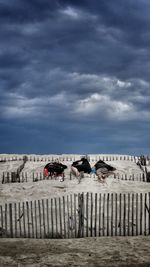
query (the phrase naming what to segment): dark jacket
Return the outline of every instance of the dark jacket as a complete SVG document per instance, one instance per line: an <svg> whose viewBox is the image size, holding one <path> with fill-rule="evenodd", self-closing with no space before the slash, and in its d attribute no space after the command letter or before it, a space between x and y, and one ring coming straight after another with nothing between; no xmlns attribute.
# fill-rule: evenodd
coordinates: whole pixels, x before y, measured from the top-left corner
<svg viewBox="0 0 150 267"><path fill-rule="evenodd" d="M117 170L113 167L105 163L104 161L100 160L94 165L96 170L102 168L107 168L109 172L110 171L114 171Z"/></svg>
<svg viewBox="0 0 150 267"><path fill-rule="evenodd" d="M80 160L78 160L72 163L72 166L77 168L79 172L83 171L85 173L90 173L91 172L91 168L90 164L87 159L83 158Z"/></svg>
<svg viewBox="0 0 150 267"><path fill-rule="evenodd" d="M51 162L47 164L44 168L48 170L48 172L52 173L56 172L54 173L61 174L67 167L67 166L61 163L55 162Z"/></svg>

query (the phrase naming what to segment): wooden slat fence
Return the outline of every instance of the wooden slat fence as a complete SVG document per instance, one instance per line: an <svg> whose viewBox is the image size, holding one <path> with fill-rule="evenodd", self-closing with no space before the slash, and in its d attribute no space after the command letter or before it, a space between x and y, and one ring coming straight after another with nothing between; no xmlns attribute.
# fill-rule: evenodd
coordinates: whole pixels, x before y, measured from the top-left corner
<svg viewBox="0 0 150 267"><path fill-rule="evenodd" d="M45 178L43 175L43 172L21 172L16 180L14 178L14 172L3 172L2 177L2 183L22 182L36 182L41 180L45 180ZM130 174L132 175L126 174L122 174L116 173L113 175L114 179L122 180L137 181L145 182L149 181L147 178L147 173L145 172L140 172L142 173L134 174ZM65 179L71 179L69 180L76 179L73 175L70 174L65 176ZM57 180L57 177L53 177L49 176L51 177L46 178L47 180L51 180L52 179ZM95 174L91 174L89 178L96 178L96 176ZM15 178L17 174L18 173L15 173ZM86 174L83 175L86 177ZM84 179L83 177L81 180ZM107 179L109 179L108 177Z"/></svg>
<svg viewBox="0 0 150 267"><path fill-rule="evenodd" d="M118 194L112 193L108 194L83 193L79 194L69 195L57 198L28 201L21 203L11 203L0 206L0 237L16 237L31 238L75 238L88 237L111 236L127 236L150 235L150 193L141 194Z"/></svg>
<svg viewBox="0 0 150 267"><path fill-rule="evenodd" d="M70 161L72 162L81 158L83 156L81 155L73 155L69 154L57 155L46 155L48 156L40 155L14 155L16 156L9 154L11 155L6 156L2 154L0 154L0 162L13 161L19 161L24 159L24 157L26 157L28 161L42 162L46 162L55 161L57 157L60 161ZM109 155L97 154L91 155L93 154L89 154L88 157L90 161L91 162L95 162L99 160L100 159L104 161L110 161L123 160L127 160L132 161L137 163L141 158L141 156L120 155ZM149 166L150 164L150 156L145 156L145 166Z"/></svg>
<svg viewBox="0 0 150 267"><path fill-rule="evenodd" d="M41 162L45 162L54 161L57 159L59 159L61 161L70 161L72 162L81 158L84 155L67 155L63 154L65 155L46 155L48 156L40 155L18 155L14 156L12 155L6 156L0 155L0 162L13 161L19 161L24 159L24 157L26 157L28 161ZM127 160L136 162L138 161L140 157L136 156L124 155L108 155L98 154L94 155L90 154L92 155L87 155L89 160L92 162L98 161L100 159L104 161L110 161L123 160ZM147 160L150 160L148 157L147 156Z"/></svg>
<svg viewBox="0 0 150 267"><path fill-rule="evenodd" d="M84 155L56 155L50 156L52 155L46 156L42 156L34 155L36 156L28 155L28 161L41 161L45 162L56 161L54 160L59 159L61 161L70 161L72 162L76 160L78 160ZM140 157L135 156L123 155L104 155L98 154L96 155L88 155L88 158L90 162L95 162L101 159L101 160L106 161L126 160L137 162L139 158Z"/></svg>

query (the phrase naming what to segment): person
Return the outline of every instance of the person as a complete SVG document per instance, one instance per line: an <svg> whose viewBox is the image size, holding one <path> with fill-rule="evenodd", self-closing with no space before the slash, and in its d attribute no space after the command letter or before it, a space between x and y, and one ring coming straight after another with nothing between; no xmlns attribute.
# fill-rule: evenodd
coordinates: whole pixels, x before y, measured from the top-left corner
<svg viewBox="0 0 150 267"><path fill-rule="evenodd" d="M71 172L77 177L78 177L82 174L80 173L88 173L88 175L91 171L91 167L89 161L85 158L80 158L82 159L73 162L71 168Z"/></svg>
<svg viewBox="0 0 150 267"><path fill-rule="evenodd" d="M97 175L100 182L104 183L106 178L112 174L114 174L114 171L117 170L113 167L107 164L104 161L100 160L94 165L94 166L96 174Z"/></svg>
<svg viewBox="0 0 150 267"><path fill-rule="evenodd" d="M61 163L57 160L54 162L50 162L47 164L46 165L44 168L43 173L45 178L51 176L53 176L58 177L61 182L64 181L64 171L67 167L67 166Z"/></svg>

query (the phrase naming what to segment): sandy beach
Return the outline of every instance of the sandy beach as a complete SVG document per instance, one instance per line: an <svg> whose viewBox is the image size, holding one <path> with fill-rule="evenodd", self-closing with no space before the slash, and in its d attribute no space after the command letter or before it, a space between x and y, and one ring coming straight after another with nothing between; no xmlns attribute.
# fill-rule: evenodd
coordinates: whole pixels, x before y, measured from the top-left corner
<svg viewBox="0 0 150 267"><path fill-rule="evenodd" d="M0 240L1 253L0 258L0 266L45 266L129 266L149 266L150 262L150 257L148 252L149 248L149 236L146 237L142 236L132 237L108 237L61 240L52 240L18 239L6 239L4 238ZM72 162L68 161L62 162L69 167L65 170L65 179L63 183L58 180L43 180L35 182L31 179L24 183L6 183L0 185L0 205L4 206L7 203L15 203L60 197L84 192L101 193L150 193L150 183L139 181L132 181L116 179L111 175L104 184L99 183L96 176L85 174L80 183L78 181L73 175L70 181L70 167ZM128 177L133 174L137 175L141 174L141 170L135 162L127 160L116 160L106 162L116 168L116 173L122 174L126 174ZM24 167L23 171L28 172L32 178L32 172L42 172L46 162L37 162L27 161ZM1 182L3 172L15 171L22 161L8 161L0 163L0 172ZM91 165L94 165L94 160L92 160Z"/></svg>

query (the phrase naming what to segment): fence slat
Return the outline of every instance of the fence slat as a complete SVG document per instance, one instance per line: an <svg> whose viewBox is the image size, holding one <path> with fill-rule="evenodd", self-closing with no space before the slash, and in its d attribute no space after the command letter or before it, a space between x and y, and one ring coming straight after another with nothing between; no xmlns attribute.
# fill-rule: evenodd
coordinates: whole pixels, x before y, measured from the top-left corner
<svg viewBox="0 0 150 267"><path fill-rule="evenodd" d="M89 194L87 191L86 196L86 236L88 237L89 230L88 227L89 229L88 223L89 221L88 216L89 218L88 214L89 215L88 211L89 205L88 207L89 201Z"/></svg>
<svg viewBox="0 0 150 267"><path fill-rule="evenodd" d="M107 236L109 236L109 196L110 196L108 192L107 197Z"/></svg>
<svg viewBox="0 0 150 267"><path fill-rule="evenodd" d="M101 194L99 194L99 236L101 236Z"/></svg>
<svg viewBox="0 0 150 267"><path fill-rule="evenodd" d="M76 218L77 220L76 215L76 211L77 207L76 202L77 196L78 195L74 194L74 221L75 233L75 237L77 237L77 223Z"/></svg>
<svg viewBox="0 0 150 267"><path fill-rule="evenodd" d="M17 216L16 203L14 203L14 213L15 227L15 233L14 237L17 237Z"/></svg>
<svg viewBox="0 0 150 267"><path fill-rule="evenodd" d="M64 228L64 238L66 238L66 226L65 213L65 197L63 195L63 214Z"/></svg>
<svg viewBox="0 0 150 267"><path fill-rule="evenodd" d="M124 206L123 211L124 209L123 216L123 235L126 236L126 196L124 193L123 198L123 208Z"/></svg>
<svg viewBox="0 0 150 267"><path fill-rule="evenodd" d="M68 226L68 239L70 236L70 221L69 208L69 197L67 194L67 216L68 224L67 222Z"/></svg>
<svg viewBox="0 0 150 267"><path fill-rule="evenodd" d="M13 238L13 218L12 209L12 205L13 204L9 203L9 213L10 227L10 237Z"/></svg>
<svg viewBox="0 0 150 267"><path fill-rule="evenodd" d="M23 201L23 223L24 235L25 239L26 237L26 225L25 212L25 203Z"/></svg>
<svg viewBox="0 0 150 267"><path fill-rule="evenodd" d="M132 194L132 236L134 236L134 194Z"/></svg>
<svg viewBox="0 0 150 267"><path fill-rule="evenodd" d="M23 212L21 212L21 206L19 202L18 207L18 209L19 217L17 221L19 222L19 237L22 237L22 228L21 224L22 220Z"/></svg>
<svg viewBox="0 0 150 267"><path fill-rule="evenodd" d="M111 236L113 236L113 211L114 213L113 208L113 201L114 203L113 198L113 192L111 195Z"/></svg>
<svg viewBox="0 0 150 267"><path fill-rule="evenodd" d="M56 236L54 237L58 238L58 222L57 209L57 200L55 197L55 217L56 229L55 227L56 232Z"/></svg>
<svg viewBox="0 0 150 267"><path fill-rule="evenodd" d="M61 200L59 196L59 217L60 231L60 236L62 239L62 219L61 206Z"/></svg>
<svg viewBox="0 0 150 267"><path fill-rule="evenodd" d="M138 193L136 193L136 235L138 235Z"/></svg>
<svg viewBox="0 0 150 267"><path fill-rule="evenodd" d="M82 193L81 196L81 202L82 204L81 209L82 215L81 219L82 225L82 237L84 237L84 215L85 211L84 204L85 200L84 199L84 193Z"/></svg>
<svg viewBox="0 0 150 267"><path fill-rule="evenodd" d="M46 211L47 225L47 237L50 237L50 230L49 223L50 225L49 216L49 201L50 200L46 199Z"/></svg>
<svg viewBox="0 0 150 267"><path fill-rule="evenodd" d="M54 226L53 213L53 199L51 199L51 235L53 239L54 237Z"/></svg>
<svg viewBox="0 0 150 267"><path fill-rule="evenodd" d="M95 224L94 228L95 232L95 238L97 235L97 192L95 195Z"/></svg>
<svg viewBox="0 0 150 267"><path fill-rule="evenodd" d="M26 201L27 217L27 224L28 234L28 238L30 238L30 228L29 215L29 203Z"/></svg>
<svg viewBox="0 0 150 267"><path fill-rule="evenodd" d="M122 200L121 196L123 195L119 194L119 225L118 223L119 230L119 234L121 237L122 233L122 219L121 221L122 217Z"/></svg>
<svg viewBox="0 0 150 267"><path fill-rule="evenodd" d="M105 194L104 192L103 199L103 236L105 236Z"/></svg>
<svg viewBox="0 0 150 267"><path fill-rule="evenodd" d="M143 233L142 229L143 230L142 224L143 210L143 197L141 192L140 195L140 235L142 235L142 231Z"/></svg>
<svg viewBox="0 0 150 267"><path fill-rule="evenodd" d="M90 216L91 214L90 221L90 235L92 238L93 234L92 231L93 233L93 193L91 193L91 212Z"/></svg>
<svg viewBox="0 0 150 267"><path fill-rule="evenodd" d="M146 235L147 230L146 226L147 214L146 208L147 204L147 193L145 193L144 202L144 235Z"/></svg>
<svg viewBox="0 0 150 267"><path fill-rule="evenodd" d="M149 217L148 221L149 223L148 222L149 228L149 236L150 234L150 192L149 195Z"/></svg>
<svg viewBox="0 0 150 267"><path fill-rule="evenodd" d="M33 205L32 201L30 201L30 205L31 219L32 233L31 235L33 239L34 237L34 226L33 213Z"/></svg>
<svg viewBox="0 0 150 267"><path fill-rule="evenodd" d="M73 206L72 195L70 195L70 199L71 209L71 214L70 218L71 228L71 239L73 236L73 230L74 226L73 215Z"/></svg>
<svg viewBox="0 0 150 267"><path fill-rule="evenodd" d="M117 218L118 218L118 214L117 201L117 194L115 194L115 236L119 235L118 234L118 230L117 232L118 227Z"/></svg>
<svg viewBox="0 0 150 267"><path fill-rule="evenodd" d="M43 225L44 235L44 239L46 236L46 229L45 216L45 202L43 198L42 201L42 206L43 220Z"/></svg>
<svg viewBox="0 0 150 267"><path fill-rule="evenodd" d="M37 203L35 199L34 203L35 215L35 228L36 238L38 238L38 227L37 218L38 220L37 215Z"/></svg>

